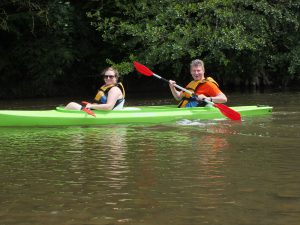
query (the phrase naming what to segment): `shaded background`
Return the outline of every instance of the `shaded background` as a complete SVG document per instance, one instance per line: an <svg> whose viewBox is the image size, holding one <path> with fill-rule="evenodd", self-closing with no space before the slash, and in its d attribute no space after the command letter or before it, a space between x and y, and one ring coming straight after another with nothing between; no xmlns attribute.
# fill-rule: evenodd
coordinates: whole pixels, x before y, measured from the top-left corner
<svg viewBox="0 0 300 225"><path fill-rule="evenodd" d="M97 1L70 1L56 0L52 1L12 0L3 0L0 4L0 98L12 98L93 95L102 82L99 75L105 67L113 65L120 71L126 88L129 93L148 91L152 92L164 90L165 86L154 80L136 74L132 65L132 60L138 60L162 76L176 80L182 85L190 80L188 64L192 59L201 58L206 62L206 74L211 76L220 83L222 89L226 92L236 90L296 87L299 86L300 50L299 39L299 1L244 1L240 0L228 1L197 1L151 0L129 1L119 0Z"/></svg>

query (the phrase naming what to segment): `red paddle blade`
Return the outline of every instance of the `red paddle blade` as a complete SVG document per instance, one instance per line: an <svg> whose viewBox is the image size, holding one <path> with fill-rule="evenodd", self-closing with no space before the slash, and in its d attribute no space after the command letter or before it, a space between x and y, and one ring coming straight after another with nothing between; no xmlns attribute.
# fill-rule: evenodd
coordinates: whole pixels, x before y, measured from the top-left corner
<svg viewBox="0 0 300 225"><path fill-rule="evenodd" d="M86 105L90 103L86 101L82 101L81 103L86 106Z"/></svg>
<svg viewBox="0 0 300 225"><path fill-rule="evenodd" d="M87 108L83 108L82 111L83 111L90 115L94 117L96 117L96 116L91 110Z"/></svg>
<svg viewBox="0 0 300 225"><path fill-rule="evenodd" d="M136 61L133 62L135 68L136 68L137 71L144 75L148 76L152 76L154 74L150 69Z"/></svg>
<svg viewBox="0 0 300 225"><path fill-rule="evenodd" d="M223 104L214 104L213 106L219 109L222 114L232 120L239 120L239 121L241 120L241 116L240 113L234 110Z"/></svg>

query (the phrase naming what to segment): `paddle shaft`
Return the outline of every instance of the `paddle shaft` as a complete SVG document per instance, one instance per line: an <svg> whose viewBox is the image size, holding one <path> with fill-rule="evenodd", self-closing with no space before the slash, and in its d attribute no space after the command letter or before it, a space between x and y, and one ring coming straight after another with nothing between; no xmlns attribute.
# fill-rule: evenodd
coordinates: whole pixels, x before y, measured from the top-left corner
<svg viewBox="0 0 300 225"><path fill-rule="evenodd" d="M196 95L195 95L190 91L176 84L174 86L179 89L185 92L187 92L187 93L196 97ZM153 72L153 76L157 77L157 78L162 80L168 83L169 83L169 80L166 79L154 73Z"/></svg>
<svg viewBox="0 0 300 225"><path fill-rule="evenodd" d="M189 94L195 98L197 98L197 95L196 95L187 89L184 88L176 84L174 86L179 89ZM153 72L153 76L155 76L155 77L164 81L168 83L170 82L166 79L154 73ZM205 101L207 103L214 104L214 103L207 100L208 99L204 99L201 101Z"/></svg>

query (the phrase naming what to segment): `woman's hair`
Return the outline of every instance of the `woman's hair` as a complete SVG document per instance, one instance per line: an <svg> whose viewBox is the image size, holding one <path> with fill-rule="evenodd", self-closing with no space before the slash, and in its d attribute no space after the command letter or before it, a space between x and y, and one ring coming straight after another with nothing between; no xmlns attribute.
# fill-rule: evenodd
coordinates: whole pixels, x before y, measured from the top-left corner
<svg viewBox="0 0 300 225"><path fill-rule="evenodd" d="M104 69L101 74L102 75L104 76L105 74L108 70L112 70L114 73L117 79L119 79L119 72L115 69L112 67L108 67Z"/></svg>
<svg viewBox="0 0 300 225"><path fill-rule="evenodd" d="M199 59L197 59L193 60L190 64L190 68L198 66L201 66L204 70L204 62L203 61Z"/></svg>

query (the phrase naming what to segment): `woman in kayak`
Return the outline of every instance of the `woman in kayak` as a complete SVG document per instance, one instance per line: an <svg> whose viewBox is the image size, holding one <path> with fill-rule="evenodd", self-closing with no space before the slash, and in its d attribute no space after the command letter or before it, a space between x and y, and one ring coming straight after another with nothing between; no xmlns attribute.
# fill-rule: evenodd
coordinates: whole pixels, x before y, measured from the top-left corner
<svg viewBox="0 0 300 225"><path fill-rule="evenodd" d="M83 105L79 104L75 102L71 102L64 108L67 109L76 110L80 110L84 108L90 109L103 110L113 110L122 109L125 101L125 91L123 86L121 82L118 82L119 76L119 74L117 70L111 67L107 67L102 73L104 79L105 85L101 86L96 95L94 99L96 101L95 103L91 103L83 102Z"/></svg>
<svg viewBox="0 0 300 225"><path fill-rule="evenodd" d="M192 97L191 95L182 91L176 90L175 86L176 82L172 80L169 80L169 84L171 91L173 95L176 100L180 101L178 107L191 107L206 106L209 102L218 103L223 103L227 102L227 98L223 92L219 88L217 82L210 77L205 78L204 72L205 74L204 61L198 59L191 61L190 68L190 72L193 78L193 80L185 88L196 94L197 98Z"/></svg>

